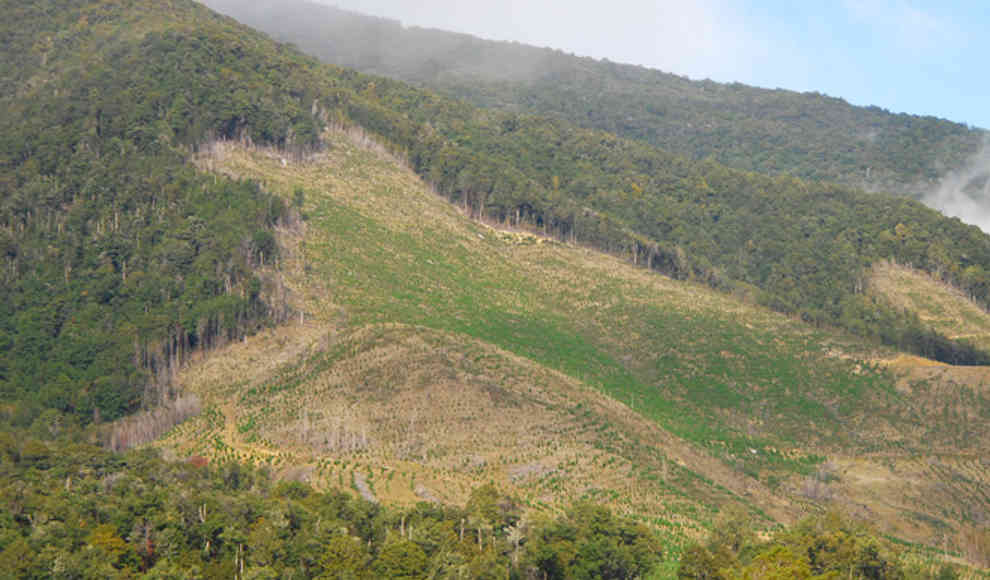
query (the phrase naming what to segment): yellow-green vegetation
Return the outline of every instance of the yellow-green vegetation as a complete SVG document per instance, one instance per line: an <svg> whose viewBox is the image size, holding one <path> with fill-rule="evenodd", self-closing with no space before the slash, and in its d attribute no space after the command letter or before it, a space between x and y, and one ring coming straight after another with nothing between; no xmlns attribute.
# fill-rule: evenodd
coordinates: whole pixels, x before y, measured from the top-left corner
<svg viewBox="0 0 990 580"><path fill-rule="evenodd" d="M874 264L869 288L898 308L916 313L923 322L950 338L965 340L984 350L990 349L990 313L961 291L927 273L887 261Z"/></svg>
<svg viewBox="0 0 990 580"><path fill-rule="evenodd" d="M957 477L961 470L923 471L909 482L915 492L947 488L939 502L913 504L864 493L861 475L893 461L921 460L928 454L976 457L986 443L985 398L970 400L975 416L958 417L952 426L918 422L931 399L919 390L908 394L885 365L869 362L893 358L894 353L872 350L839 333L816 329L692 283L674 281L602 254L519 231L499 231L471 221L369 141L339 131L326 135L326 151L294 163L274 151L221 144L197 160L203 169L259 181L263 188L302 206L304 226L280 232L282 262L277 266L288 302L298 313L294 324L262 333L188 368L180 382L202 398L206 412L172 432L163 444L183 456L195 454L267 465L284 475L390 502L436 501L462 503L478 482L493 481L537 508L555 508L577 498L593 498L645 519L678 544L703 532L720 506L750 504L778 521L792 521L802 510L833 501L852 509L861 500L866 517L880 513L887 530L918 541L930 541L937 530L961 533L969 509L986 504L987 469L969 459L966 484ZM954 484L971 490L953 499Z"/></svg>
<svg viewBox="0 0 990 580"><path fill-rule="evenodd" d="M990 244L985 233L914 201L821 181L824 157L841 150L842 165L851 161L848 136L841 147L830 147L806 121L825 122L830 138L843 134L834 127L850 123L849 109L826 122L820 98L798 105L782 94L774 94L759 107L761 123L784 109L787 122L807 144L801 146L782 136L780 120L772 121L772 144L741 117L731 114L733 129L715 129L716 141L729 144L735 158L743 146L755 149L742 160L767 162L773 173L793 171L815 179L803 180L786 174L773 178L731 169L712 160L690 161L693 155L709 158L704 146L675 146L666 151L619 135L627 132L605 122L614 133L583 129L563 119L637 118L635 96L623 94L621 106L603 99L601 78L613 76L614 69L555 95L568 66L555 62L535 99L551 106L539 106L527 97L512 105L512 89L494 99L509 111L482 109L395 81L330 70L338 87L350 86L350 95L339 91L330 100L339 116L378 136L441 194L478 216L506 224L523 225L642 264L677 279L703 280L717 289L743 292L763 305L818 325L837 326L898 349L952 364L989 365L990 353L953 341L880 303L861 299L864 271L879 260L893 259L935 274L967 291L982 305L990 305ZM884 122L863 109L852 127L889 125L892 134L875 142L882 154L897 156L902 178L932 161L932 149L917 138L920 120L911 120L906 134L896 127L906 119L888 116ZM325 57L327 48L357 31L356 44L395 35L374 33L355 22L347 33L319 32L321 18L304 19L307 27L283 20L284 6L274 5L279 18L260 18L264 27ZM695 124L707 127L721 114L706 108L701 120L690 121L663 112L658 118L680 131ZM876 152L836 173L847 179L862 171L882 174ZM428 55L425 71L440 72L446 54L437 61ZM977 149L980 134L958 125L968 136L970 152ZM810 173L796 157L809 154L816 162ZM658 87L649 82L631 91L640 97ZM778 146L796 166L769 153ZM603 84L613 88L626 83L613 77ZM594 100L605 115L584 108ZM678 99L677 111L684 112L690 106ZM948 136L933 128L926 137ZM417 48L399 53L427 55ZM725 101L714 109L735 108ZM909 147L896 153L896 141ZM593 86L594 98L581 94ZM746 136L730 137L740 127ZM526 114L529 102L538 114ZM371 52L383 46L375 40Z"/></svg>
<svg viewBox="0 0 990 580"><path fill-rule="evenodd" d="M562 266L584 264L597 270L599 282L624 270L641 283L665 280L588 251L573 249L524 233L503 233L472 224L400 166L358 147L335 134L328 153L308 163L283 165L279 155L222 144L200 165L235 175L263 179L265 187L295 197L301 187L308 217L304 232L283 231L282 271L290 302L301 312L296 324L262 333L190 368L181 378L187 388L200 394L208 411L175 431L165 440L183 453L253 461L328 486L359 490L380 500L407 503L431 499L461 504L478 481L496 480L537 507L563 506L580 497L601 500L660 525L678 539L699 534L711 517L712 507L758 493L774 517L788 518L789 502L775 502L765 485L735 476L729 466L679 439L576 378L464 332L452 331L441 315L476 325L480 314L457 304L469 300L488 309L505 308L521 323L534 308L554 302L550 294L536 284L564 284ZM420 267L459 271L456 281L419 274ZM573 304L588 311L595 296L580 287ZM411 307L413 315L383 316L389 305ZM340 282L368 276L386 278L396 285L391 289L376 281ZM544 273L530 289L520 275L529 270ZM385 293L399 291L418 294L407 305ZM685 302L695 289L669 284ZM572 339L561 351L573 347L596 353ZM702 303L718 295L699 288ZM724 486L696 474L700 471L715 475ZM515 283L500 290L499 276ZM370 255L369 262L351 262L358 255ZM344 227L327 226L332 216ZM512 347L513 334L499 342ZM356 220L349 227L341 223L343 217Z"/></svg>

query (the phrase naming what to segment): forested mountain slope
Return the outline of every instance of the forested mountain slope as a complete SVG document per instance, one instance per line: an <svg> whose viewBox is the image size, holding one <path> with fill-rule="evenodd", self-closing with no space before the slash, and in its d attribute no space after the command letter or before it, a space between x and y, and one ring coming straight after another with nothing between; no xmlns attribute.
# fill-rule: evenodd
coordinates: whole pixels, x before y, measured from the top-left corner
<svg viewBox="0 0 990 580"><path fill-rule="evenodd" d="M258 268L276 257L272 227L289 219L287 205L247 183L202 176L186 163L189 148L211 139L245 137L248 123L256 140L282 144L312 145L316 132L311 114L280 87L278 78L264 79L252 69L260 59L226 70L208 52L211 45L226 45L229 39L194 24L193 13L219 24L218 18L190 3L42 2L2 2L0 77L0 241L4 249L0 293L0 391L16 424L29 425L43 409L55 410L82 422L112 419L167 398L169 376L191 351L217 346L283 317L281 306L273 301ZM226 89L250 82L252 98ZM269 49L270 64L276 68L278 55Z"/></svg>
<svg viewBox="0 0 990 580"><path fill-rule="evenodd" d="M599 129L648 143L694 159L712 158L727 166L773 175L786 173L807 179L832 181L921 198L943 176L980 150L986 137L985 131L940 119L893 113L874 107L858 107L834 97L688 79L650 69L578 57L558 51L513 43L487 41L466 35L421 28L404 28L397 22L344 11L305 0L244 2L236 0L204 0L206 4L329 62L430 87L481 106L557 117L587 128Z"/></svg>
<svg viewBox="0 0 990 580"><path fill-rule="evenodd" d="M2 4L0 79L0 213L4 247L0 355L0 564L20 576L311 576L335 569L339 558L380 576L471 575L474 571L554 577L594 576L587 563L605 560L621 578L655 565L659 555L642 528L587 507L567 510L572 499L609 504L650 526L671 554L712 528L716 512L735 505L761 526L835 504L877 520L898 537L944 542L962 556L986 526L987 396L981 368L904 379L886 366L896 352L819 321L951 359L979 362L982 352L926 330L919 322L860 289L869 264L886 257L929 270L986 303L990 247L987 236L911 201L787 177L771 178L698 162L557 120L484 110L400 83L328 66L187 0L55 0ZM200 396L203 411L155 443L187 466L163 464L150 453L111 455L78 443L101 436L119 449L156 438L161 416L151 411L100 424L165 399L174 388ZM437 504L392 512L291 484L276 489L247 462L290 478L408 505L419 498ZM525 510L494 490L471 493L489 480L525 504ZM874 541L861 563L887 562ZM742 551L724 565L760 563Z"/></svg>
<svg viewBox="0 0 990 580"><path fill-rule="evenodd" d="M199 181L184 162L201 143L224 138L279 145L294 155L319 146L319 128L328 124L355 124L378 136L441 193L479 217L585 243L677 278L692 278L749 295L781 311L800 314L806 320L839 325L925 355L955 362L984 362L986 355L933 333L916 320L858 293L865 268L878 259L892 258L938 274L986 304L990 290L990 237L911 201L788 177L770 178L679 157L642 144L546 118L482 110L404 84L323 65L184 1L152 6L136 1L119 3L49 2L10 5L4 28L2 175L7 273L4 285L3 393L26 404L16 407L26 423L47 407L88 419L117 417L149 399L145 386L167 383L168 370L188 352L228 340L285 314L280 305L269 300L280 292L258 274L276 253L268 228L293 220L290 209L247 183Z"/></svg>

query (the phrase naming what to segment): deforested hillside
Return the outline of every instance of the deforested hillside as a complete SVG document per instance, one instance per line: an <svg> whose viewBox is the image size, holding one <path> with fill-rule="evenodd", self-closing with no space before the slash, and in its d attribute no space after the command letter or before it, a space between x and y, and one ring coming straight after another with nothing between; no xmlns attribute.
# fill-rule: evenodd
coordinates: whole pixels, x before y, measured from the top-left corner
<svg viewBox="0 0 990 580"><path fill-rule="evenodd" d="M190 174L187 182L168 172L188 172L195 152L224 141L276 146L291 160L322 150L322 127L362 129L473 218L603 250L651 271L737 293L814 322L844 321L854 331L923 350L934 343L933 356L974 362L983 354L952 343L857 290L866 265L881 256L939 271L947 280L971 287L977 300L990 263L990 238L904 199L868 195L840 186L745 174L708 162L700 164L633 142L548 119L491 113L392 81L325 66L195 4L181 1L160 6L134 2L60 2L10 7L19 25L8 26L9 48L18 54L4 94L5 202L8 206L7 349L8 392L27 409L50 408L89 417L96 405L78 403L72 396L111 397L117 406L98 410L111 417L135 408L140 401L132 393L148 379L140 375L167 365L153 359L239 338L246 331L277 320L284 294L276 276L264 280L279 254L271 229L298 223L298 208L249 182ZM513 334L537 351L552 327L524 318L513 332L486 319L460 326ZM618 392L629 388L621 373L602 375ZM685 375L670 386L691 394L699 392ZM648 324L651 316L618 311L614 315ZM178 197L202 195L203 208ZM714 423L685 420L684 430ZM573 339L572 353L581 353L583 341ZM373 294L366 288L359 297L368 304ZM104 168L119 159L135 164ZM436 203L423 217L438 217ZM97 365L109 352L118 358ZM669 410L674 421L685 416Z"/></svg>
<svg viewBox="0 0 990 580"><path fill-rule="evenodd" d="M589 497L645 519L676 545L705 532L714 511L738 504L755 506L775 521L789 521L803 510L831 504L861 515L873 514L887 531L925 542L945 526L963 534L986 505L980 449L987 444L985 384L951 370L942 376L908 377L915 367L896 366L896 352L873 349L844 333L822 331L693 283L671 280L612 257L536 235L486 227L445 202L380 147L365 150L366 135L328 133L326 151L298 163L284 162L279 153L229 144L203 155L198 164L222 175L251 178L287 199L299 199L307 219L303 231L282 231L284 281L297 319L285 327L249 339L185 371L180 384L203 401L204 413L164 438L162 445L178 454L245 461L385 502L466 501L475 480L492 481L538 510ZM911 470L910 483L896 476L897 469ZM935 419L950 412L951 424Z"/></svg>
<svg viewBox="0 0 990 580"><path fill-rule="evenodd" d="M935 118L891 113L876 107L859 107L826 95L692 80L646 68L579 57L548 48L493 41L433 29L405 28L398 22L349 12L306 0L247 2L236 0L204 0L206 4L329 62L426 86L480 105L505 111L554 116L587 128L599 129L648 143L694 159L712 158L727 166L773 175L785 173L812 180L825 180L917 197L927 194L938 180L981 150L986 131Z"/></svg>
<svg viewBox="0 0 990 580"><path fill-rule="evenodd" d="M347 76L355 92L386 105L389 111L352 101L345 106L349 116L383 138L440 192L485 218L537 228L562 239L572 239L653 267L670 276L707 280L711 285L750 294L756 301L815 323L841 326L898 348L953 363L985 363L989 358L967 343L949 340L911 316L861 294L871 263L890 258L939 275L985 303L989 238L977 228L963 225L904 197L865 194L862 190L815 180L800 180L790 176L770 177L731 169L710 160L700 162L607 132L584 129L565 120L518 111L480 109L378 77ZM296 12L262 3L230 10L261 27L326 57L312 42L349 38L379 47L403 36L384 24L344 12L340 34L322 34L320 26L340 13L302 4ZM288 34L305 14L311 37ZM938 145L927 144L924 151L938 150ZM402 54L418 54L412 47Z"/></svg>
<svg viewBox="0 0 990 580"><path fill-rule="evenodd" d="M907 314L859 292L871 263L888 258L932 272L987 303L990 237L910 201L787 177L769 178L728 169L711 162L697 163L638 143L544 118L489 112L396 82L328 67L192 4L50 2L12 7L5 46L13 54L5 77L3 173L7 256L4 388L25 424L46 407L87 419L112 418L150 402L174 365L190 352L229 340L285 315L276 288L261 275L277 252L269 228L294 220L291 209L248 184L230 181L198 182L185 163L192 152L217 138L280 146L292 157L320 148L319 128L330 125L363 127L450 200L482 220L532 230L554 238L583 243L678 279L698 280L811 322L838 325L881 342L949 362L981 363L987 356L965 342L954 342Z"/></svg>
<svg viewBox="0 0 990 580"><path fill-rule="evenodd" d="M882 262L875 265L867 286L871 291L889 301L894 307L916 313L924 323L952 338L963 338L983 349L990 349L990 313L968 295L930 275L896 263Z"/></svg>

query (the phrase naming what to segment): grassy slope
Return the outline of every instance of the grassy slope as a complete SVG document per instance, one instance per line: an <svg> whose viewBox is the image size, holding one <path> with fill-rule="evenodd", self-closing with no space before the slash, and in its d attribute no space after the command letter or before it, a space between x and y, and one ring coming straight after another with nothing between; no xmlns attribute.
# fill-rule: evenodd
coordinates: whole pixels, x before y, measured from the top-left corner
<svg viewBox="0 0 990 580"><path fill-rule="evenodd" d="M875 265L870 282L873 290L887 299L897 307L918 313L922 321L951 338L968 340L983 349L990 349L990 314L957 289L938 281L928 274L906 267L887 262Z"/></svg>
<svg viewBox="0 0 990 580"><path fill-rule="evenodd" d="M884 457L916 458L936 439L945 453L974 453L988 438L977 416L967 423L969 438L951 437L920 424L921 401L897 391L893 373L864 361L888 354L870 351L835 333L820 331L694 285L672 281L599 254L520 233L500 232L469 221L392 161L335 134L327 154L303 164L283 164L277 155L228 147L200 163L207 169L260 180L272 191L290 197L301 186L309 219L305 234L285 232L284 245L296 248L282 266L291 301L304 313L304 322L247 341L185 373L184 384L204 397L209 412L172 434L170 442L182 452L268 461L289 476L307 476L334 486L365 488L385 500L404 501L433 497L459 502L473 482L492 480L515 489L535 505L584 496L601 497L680 536L706 526L713 506L746 500L785 521L807 505L805 488L822 455L833 457L845 470L831 492L841 494ZM904 504L885 509L887 497L869 500L908 538L928 538L933 525L905 525ZM919 479L921 492L941 477L930 472ZM964 509L950 498L947 503L914 510ZM977 462L973 477L984 480L987 472ZM931 513L933 520L963 517Z"/></svg>
<svg viewBox="0 0 990 580"><path fill-rule="evenodd" d="M934 449L942 452L922 455L891 455L868 467L859 459L846 457L837 466L854 474L844 482L844 492L855 502L877 506L882 515L900 511L910 516L901 525L906 527L933 524L937 534L951 534L951 519L985 526L990 498L987 485L989 459L984 447L967 445L970 440L985 441L985 435L972 434L969 427L990 421L990 371L980 367L955 367L901 354L887 363L901 393L917 402L919 422L927 430ZM923 322L952 338L963 338L983 348L990 346L990 315L958 290L912 268L882 261L872 269L868 290L897 307L917 314ZM962 450L971 449L971 453L951 453L954 446ZM925 481L941 481L936 485L926 485Z"/></svg>
<svg viewBox="0 0 990 580"><path fill-rule="evenodd" d="M303 244L285 266L285 278L308 322L235 345L186 374L187 386L202 393L211 408L203 417L172 434L172 442L183 451L252 458L276 465L287 476L314 475L327 483L365 488L381 497L410 501L414 496L462 499L465 486L490 478L521 489L534 504L580 495L607 497L625 509L651 517L674 534L690 533L707 523L711 508L745 496L774 517L787 518L800 506L799 485L819 454L876 450L912 459L933 440L939 453L971 453L986 448L986 401L952 407L976 414L951 420L950 430L924 423L928 399L903 396L883 369L856 362L874 356L836 334L817 331L694 286L675 283L591 252L472 225L397 166L336 138L331 155L312 164L283 166L277 159L235 152L214 162L215 169L258 178L289 200L299 184L306 189L311 222L305 239L286 231L286 244ZM963 518L951 483L961 479L937 464L947 482L945 502L925 507L927 517ZM966 482L986 477L978 461Z"/></svg>

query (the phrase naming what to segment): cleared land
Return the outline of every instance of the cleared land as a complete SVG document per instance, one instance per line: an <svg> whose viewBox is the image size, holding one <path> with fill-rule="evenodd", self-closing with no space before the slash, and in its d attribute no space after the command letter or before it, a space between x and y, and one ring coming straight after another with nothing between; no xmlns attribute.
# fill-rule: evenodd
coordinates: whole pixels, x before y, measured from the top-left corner
<svg viewBox="0 0 990 580"><path fill-rule="evenodd" d="M988 471L980 456L988 447L986 389L971 385L957 389L938 376L913 377L872 361L893 359L893 353L867 347L842 334L809 327L694 284L673 281L597 253L518 232L505 232L472 222L381 151L356 136L333 133L326 152L303 161L284 160L276 153L220 144L198 162L205 169L256 180L289 199L300 199L307 218L300 230L282 232L283 253L277 271L288 300L298 313L296 323L255 336L185 370L180 382L203 399L206 412L172 432L162 443L183 456L235 457L269 465L283 475L350 489L385 502L463 501L472 486L489 480L520 495L533 507L549 509L578 497L595 497L651 523L677 542L704 532L718 507L741 501L783 522L832 502L882 521L887 529L911 540L930 541L939 533L958 533L986 512ZM913 467L912 478L889 475L903 465ZM931 420L944 411L952 423Z"/></svg>
<svg viewBox="0 0 990 580"><path fill-rule="evenodd" d="M896 307L916 312L923 321L950 338L966 340L985 350L990 350L990 314L958 289L935 279L927 273L889 262L881 262L874 267L870 281L871 290L885 298Z"/></svg>

